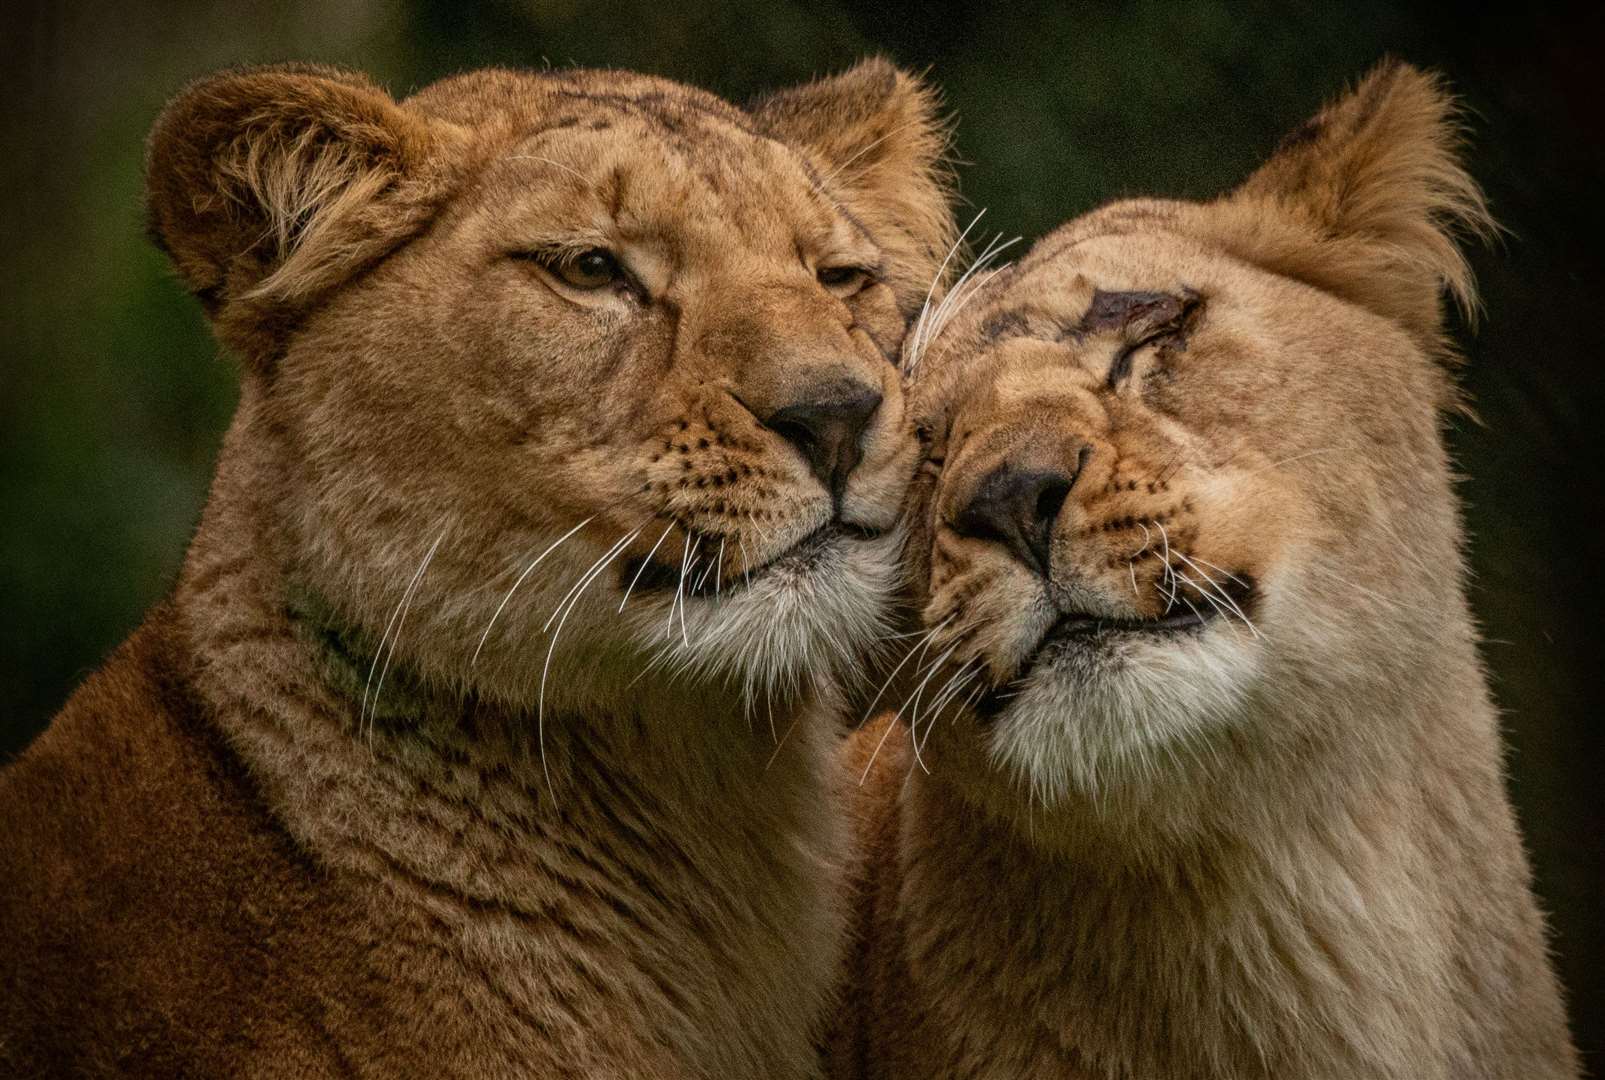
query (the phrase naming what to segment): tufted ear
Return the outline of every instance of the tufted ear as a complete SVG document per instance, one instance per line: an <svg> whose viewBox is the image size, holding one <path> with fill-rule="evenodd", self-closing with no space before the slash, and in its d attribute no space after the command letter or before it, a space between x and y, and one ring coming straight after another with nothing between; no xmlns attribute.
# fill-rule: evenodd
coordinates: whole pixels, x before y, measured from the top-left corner
<svg viewBox="0 0 1605 1080"><path fill-rule="evenodd" d="M1396 61L1383 62L1355 87L1288 136L1272 157L1239 188L1209 209L1219 240L1241 257L1334 293L1398 322L1430 350L1439 351L1443 329L1442 295L1446 290L1469 316L1476 307L1475 281L1458 243L1465 234L1487 239L1497 231L1478 186L1461 165L1461 132L1454 101L1438 78Z"/></svg>
<svg viewBox="0 0 1605 1080"><path fill-rule="evenodd" d="M754 104L750 110L764 129L802 152L819 168L823 179L890 257L885 279L897 294L900 308L909 316L918 309L955 238L952 216L953 178L943 159L950 134L940 115L937 94L920 80L881 58L867 60L843 74L776 93Z"/></svg>
<svg viewBox="0 0 1605 1080"><path fill-rule="evenodd" d="M151 233L216 321L225 339L231 307L291 309L315 299L416 232L442 200L449 184L438 151L455 130L405 110L362 75L309 65L286 65L221 73L193 83L166 106L149 136L146 160L147 206Z"/></svg>

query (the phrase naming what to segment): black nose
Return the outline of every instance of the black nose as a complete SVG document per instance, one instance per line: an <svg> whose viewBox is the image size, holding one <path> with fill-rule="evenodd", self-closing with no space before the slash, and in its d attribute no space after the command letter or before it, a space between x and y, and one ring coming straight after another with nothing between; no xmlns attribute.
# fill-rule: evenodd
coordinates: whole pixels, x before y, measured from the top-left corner
<svg viewBox="0 0 1605 1080"><path fill-rule="evenodd" d="M780 408L769 416L760 418L765 425L798 448L814 473L838 503L849 475L861 458L860 439L870 419L882 401L882 394L862 384L843 382L811 395L805 400Z"/></svg>
<svg viewBox="0 0 1605 1080"><path fill-rule="evenodd" d="M959 534L1001 543L1019 560L1045 578L1050 577L1051 561L1050 552L1053 526L1088 453L1085 447L1069 470L1047 469L1020 469L1006 462L993 470L979 484L973 496L951 523Z"/></svg>

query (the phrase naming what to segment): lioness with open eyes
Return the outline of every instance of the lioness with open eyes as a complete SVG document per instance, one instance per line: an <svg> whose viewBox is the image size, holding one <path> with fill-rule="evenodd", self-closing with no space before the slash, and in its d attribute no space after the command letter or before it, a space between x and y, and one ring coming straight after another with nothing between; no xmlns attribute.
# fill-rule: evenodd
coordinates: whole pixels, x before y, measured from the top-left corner
<svg viewBox="0 0 1605 1080"><path fill-rule="evenodd" d="M1501 773L1498 733L1465 596L1462 533L1440 429L1457 402L1439 302L1444 289L1469 306L1472 285L1454 235L1490 228L1480 193L1458 163L1452 105L1434 78L1389 64L1293 135L1241 188L1211 203L1121 201L1070 223L968 298L915 365L909 412L928 437L928 461L910 496L912 578L927 636L914 639L902 709L909 731L877 724L855 736L849 755L863 782L861 941L837 1053L841 1075L880 1077L1562 1078L1578 1071Z"/></svg>
<svg viewBox="0 0 1605 1080"><path fill-rule="evenodd" d="M0 1075L799 1077L818 1074L824 1012L846 927L839 881L847 857L833 757L838 674L877 633L896 563L894 524L917 457L894 359L951 241L940 126L929 90L881 61L743 108L668 81L616 72L480 72L444 80L399 103L358 74L299 66L229 72L192 85L160 116L148 148L151 229L243 368L242 398L177 588L0 779Z"/></svg>

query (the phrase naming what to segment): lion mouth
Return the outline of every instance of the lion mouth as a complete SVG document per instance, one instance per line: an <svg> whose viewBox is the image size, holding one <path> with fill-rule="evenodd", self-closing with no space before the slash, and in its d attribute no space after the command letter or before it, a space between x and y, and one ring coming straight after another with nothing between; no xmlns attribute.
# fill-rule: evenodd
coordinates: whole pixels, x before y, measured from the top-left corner
<svg viewBox="0 0 1605 1080"><path fill-rule="evenodd" d="M1247 624L1257 596L1253 578L1239 573L1220 586L1214 599L1177 596L1166 611L1153 618L1116 618L1084 612L1066 612L1047 628L1015 676L1002 684L991 686L978 697L974 709L985 722L997 717L1037 669L1070 651L1090 655L1112 648L1119 640L1136 638L1165 639L1198 632L1219 619L1238 619Z"/></svg>
<svg viewBox="0 0 1605 1080"><path fill-rule="evenodd" d="M1248 618L1247 611L1254 604L1255 588L1251 577L1234 573L1212 593L1194 596L1176 595L1160 615L1149 618L1126 618L1110 617L1084 612L1063 613L1046 631L1033 651L1031 663L1053 644L1070 641L1095 641L1120 635L1144 635L1165 636L1199 629L1216 620L1225 617Z"/></svg>
<svg viewBox="0 0 1605 1080"><path fill-rule="evenodd" d="M625 563L622 570L626 580L634 581L637 591L678 592L695 597L716 597L743 589L771 572L783 570L806 575L838 542L867 542L884 535L885 531L840 521L831 521L815 529L790 546L758 564L739 569L736 560L699 554L676 565L636 558ZM693 534L690 551L703 553L720 551L719 537ZM730 544L726 541L725 550L728 555Z"/></svg>

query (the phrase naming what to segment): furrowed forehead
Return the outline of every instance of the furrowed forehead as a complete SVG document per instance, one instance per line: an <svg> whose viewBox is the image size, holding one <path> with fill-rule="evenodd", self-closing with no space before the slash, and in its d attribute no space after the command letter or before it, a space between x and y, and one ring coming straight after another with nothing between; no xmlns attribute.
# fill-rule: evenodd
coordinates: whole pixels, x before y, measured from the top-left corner
<svg viewBox="0 0 1605 1080"><path fill-rule="evenodd" d="M498 190L520 161L541 162L586 178L615 211L692 216L700 212L717 228L794 235L799 242L846 248L869 246L868 234L830 191L827 181L801 152L756 127L748 114L711 94L658 79L617 72L582 71L546 74L488 71L457 77L424 90L407 104L482 132L487 140L485 167Z"/></svg>
<svg viewBox="0 0 1605 1080"><path fill-rule="evenodd" d="M1135 327L1163 324L1195 309L1202 296L1189 283L1188 270L1197 268L1198 244L1169 228L1169 215L1138 204L1120 204L1072 222L1044 238L1026 256L988 280L941 335L941 339L921 360L914 381L928 407L947 415L976 394L976 387L998 378L1012 365L1047 363L1055 354L1066 360L1094 340L1128 333Z"/></svg>

